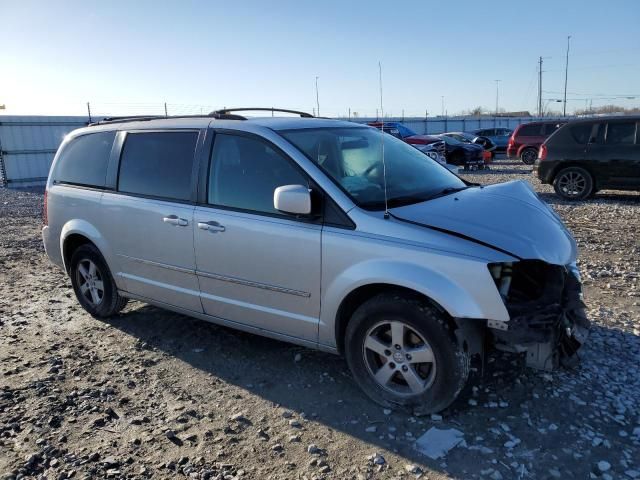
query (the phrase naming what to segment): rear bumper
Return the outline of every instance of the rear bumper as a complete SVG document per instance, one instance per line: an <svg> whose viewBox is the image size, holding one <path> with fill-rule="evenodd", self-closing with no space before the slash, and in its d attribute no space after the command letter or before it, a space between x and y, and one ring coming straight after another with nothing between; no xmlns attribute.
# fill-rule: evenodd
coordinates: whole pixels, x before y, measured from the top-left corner
<svg viewBox="0 0 640 480"><path fill-rule="evenodd" d="M555 168L555 163L553 162L536 160L536 161L533 167L533 174L537 176L541 183L546 184L551 184L553 181L553 175Z"/></svg>
<svg viewBox="0 0 640 480"><path fill-rule="evenodd" d="M42 229L42 236L45 252L51 261L51 262L60 267L64 269L64 264L59 244L58 244L57 240L52 233L52 229L48 226L44 226Z"/></svg>

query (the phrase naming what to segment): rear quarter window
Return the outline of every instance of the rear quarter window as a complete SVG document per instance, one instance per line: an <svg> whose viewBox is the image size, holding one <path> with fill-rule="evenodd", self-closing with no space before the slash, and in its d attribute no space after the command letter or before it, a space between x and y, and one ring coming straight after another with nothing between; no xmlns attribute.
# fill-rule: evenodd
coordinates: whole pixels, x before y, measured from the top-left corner
<svg viewBox="0 0 640 480"><path fill-rule="evenodd" d="M570 129L571 135L575 141L579 144L587 144L591 136L591 132L594 124L579 124L581 125L576 125L569 127Z"/></svg>
<svg viewBox="0 0 640 480"><path fill-rule="evenodd" d="M542 126L538 124L534 125L525 125L520 128L517 133L517 136L539 136L541 133L541 128Z"/></svg>
<svg viewBox="0 0 640 480"><path fill-rule="evenodd" d="M545 124L544 127L544 135L549 136L561 127L565 123L551 123L549 124Z"/></svg>
<svg viewBox="0 0 640 480"><path fill-rule="evenodd" d="M54 182L94 187L104 187L105 183L107 168L112 147L116 132L98 132L77 137L69 142L61 153L54 170L53 175Z"/></svg>

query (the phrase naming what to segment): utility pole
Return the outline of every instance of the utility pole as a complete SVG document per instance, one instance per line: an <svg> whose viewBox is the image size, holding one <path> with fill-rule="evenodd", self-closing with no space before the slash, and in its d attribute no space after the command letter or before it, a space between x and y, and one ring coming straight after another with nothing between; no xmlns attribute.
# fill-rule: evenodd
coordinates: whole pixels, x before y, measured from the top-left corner
<svg viewBox="0 0 640 480"><path fill-rule="evenodd" d="M541 55L539 58L539 66L538 93L538 117L542 117L542 70L543 58Z"/></svg>
<svg viewBox="0 0 640 480"><path fill-rule="evenodd" d="M564 93L564 97L563 116L566 116L566 101L567 91L568 69L568 62L569 58L570 40L571 36L570 34L567 38L566 62L565 69L565 74Z"/></svg>
<svg viewBox="0 0 640 480"><path fill-rule="evenodd" d="M168 117L167 103L165 101L164 104L165 117Z"/></svg>
<svg viewBox="0 0 640 480"><path fill-rule="evenodd" d="M441 102L442 112L442 116L446 115L445 114L445 107L444 98L446 97L442 96L441 97Z"/></svg>
<svg viewBox="0 0 640 480"><path fill-rule="evenodd" d="M319 97L318 88L318 82L319 76L316 76L315 79L316 98L317 114L317 116L320 116Z"/></svg>
<svg viewBox="0 0 640 480"><path fill-rule="evenodd" d="M496 104L495 115L498 116L499 110L499 102L498 104L499 96L499 82L502 80L497 79L496 81L495 79L496 85Z"/></svg>
<svg viewBox="0 0 640 480"><path fill-rule="evenodd" d="M87 102L87 107L89 123L92 123L92 117L91 113L90 104L91 103Z"/></svg>

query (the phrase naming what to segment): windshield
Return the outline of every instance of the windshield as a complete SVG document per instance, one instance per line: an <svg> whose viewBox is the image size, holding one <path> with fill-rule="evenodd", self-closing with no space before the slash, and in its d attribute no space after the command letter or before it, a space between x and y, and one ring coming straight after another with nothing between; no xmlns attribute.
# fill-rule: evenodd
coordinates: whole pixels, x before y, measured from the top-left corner
<svg viewBox="0 0 640 480"><path fill-rule="evenodd" d="M439 137L448 145L456 145L461 143L463 143L458 140L450 136L446 135L440 135Z"/></svg>
<svg viewBox="0 0 640 480"><path fill-rule="evenodd" d="M472 143L472 141L468 138L463 135L465 134L451 134L447 135L462 143Z"/></svg>
<svg viewBox="0 0 640 480"><path fill-rule="evenodd" d="M382 153L382 132L373 128L322 128L318 129L301 129L278 132L323 169L360 207L372 210L384 210L384 189ZM424 201L437 196L466 188L465 183L446 168L442 166L417 149L390 135L384 133L384 155L386 170L388 205L394 207Z"/></svg>

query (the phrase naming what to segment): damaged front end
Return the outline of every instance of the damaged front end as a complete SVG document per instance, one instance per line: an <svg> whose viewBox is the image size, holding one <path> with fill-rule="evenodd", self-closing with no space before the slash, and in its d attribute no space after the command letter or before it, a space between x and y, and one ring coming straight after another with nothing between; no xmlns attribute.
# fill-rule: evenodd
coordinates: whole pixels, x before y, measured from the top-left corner
<svg viewBox="0 0 640 480"><path fill-rule="evenodd" d="M526 352L526 360L527 366L543 370L552 370L560 366L574 366L579 359L578 351L587 339L590 323L586 315L582 295L579 273L575 265L565 266L554 265L538 260L525 260L517 262L490 264L489 269L504 302L510 317L509 322L488 321L488 326L493 336L496 348L506 351L517 352Z"/></svg>

